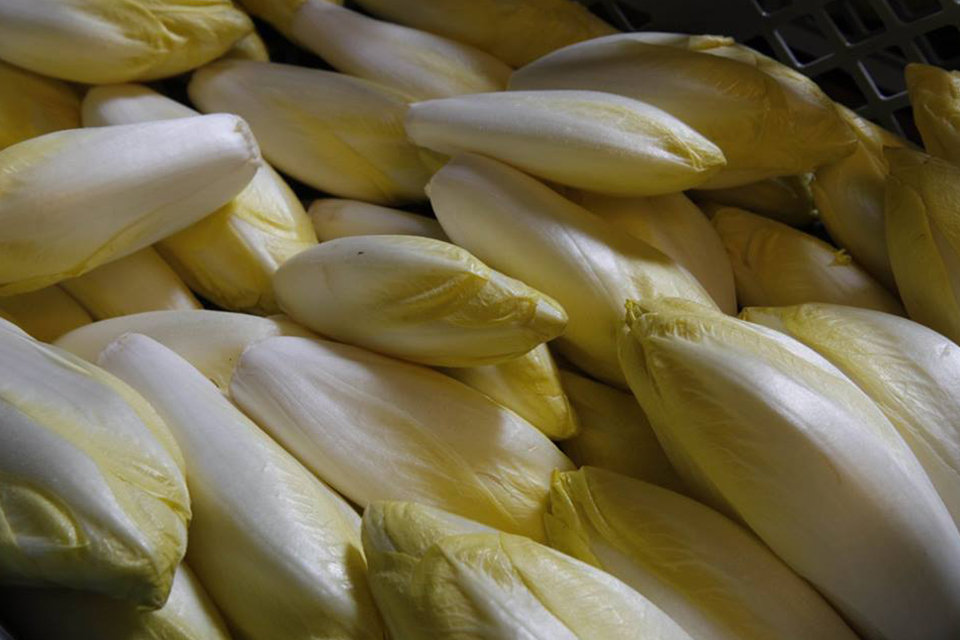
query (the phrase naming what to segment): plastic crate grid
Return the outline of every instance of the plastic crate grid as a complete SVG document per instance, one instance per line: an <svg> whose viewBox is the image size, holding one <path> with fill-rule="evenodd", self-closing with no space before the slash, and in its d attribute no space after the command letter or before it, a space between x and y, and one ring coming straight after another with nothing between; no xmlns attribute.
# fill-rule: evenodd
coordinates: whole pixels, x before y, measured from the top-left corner
<svg viewBox="0 0 960 640"><path fill-rule="evenodd" d="M580 0L596 13L623 30L646 30L729 35L813 78L831 98L884 126L918 142L902 71L908 62L923 62L949 69L960 69L960 0Z"/></svg>

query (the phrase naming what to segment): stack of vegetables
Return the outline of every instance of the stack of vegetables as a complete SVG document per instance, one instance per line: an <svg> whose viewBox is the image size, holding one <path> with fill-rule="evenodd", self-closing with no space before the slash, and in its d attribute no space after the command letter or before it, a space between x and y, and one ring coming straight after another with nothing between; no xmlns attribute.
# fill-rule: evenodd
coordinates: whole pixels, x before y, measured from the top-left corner
<svg viewBox="0 0 960 640"><path fill-rule="evenodd" d="M808 78L724 36L619 32L569 0L360 0L355 8L315 0L0 0L0 621L20 640L812 640L954 640L960 636L960 163L960 74L913 64L906 77L925 151L836 104ZM318 55L324 69L276 63L255 28Z"/></svg>

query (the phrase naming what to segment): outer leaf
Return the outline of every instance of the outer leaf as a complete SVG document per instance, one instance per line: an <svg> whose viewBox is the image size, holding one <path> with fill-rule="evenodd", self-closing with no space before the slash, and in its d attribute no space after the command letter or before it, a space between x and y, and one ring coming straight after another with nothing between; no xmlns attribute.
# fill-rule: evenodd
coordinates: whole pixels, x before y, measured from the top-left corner
<svg viewBox="0 0 960 640"><path fill-rule="evenodd" d="M478 526L417 504L379 503L369 506L363 517L363 545L369 561L373 592L394 636L410 640L516 640L614 640L643 637L671 640L687 640L691 637L650 601L609 575L575 559L521 537L495 532L477 532Z"/></svg>
<svg viewBox="0 0 960 640"><path fill-rule="evenodd" d="M190 471L189 480L196 518L190 530L189 561L230 623L244 637L252 640L334 638L381 640L383 632L366 583L356 514L342 499L315 478L221 395L217 388L179 356L146 336L129 333L106 348L100 355L100 364L138 389L166 421L180 444Z"/></svg>
<svg viewBox="0 0 960 640"><path fill-rule="evenodd" d="M960 122L960 75L935 66L915 63L907 65L905 74L916 125L919 130L926 150L929 154L955 163L960 162L960 134L957 129Z"/></svg>
<svg viewBox="0 0 960 640"><path fill-rule="evenodd" d="M249 18L227 0L7 0L0 7L0 57L16 65L46 75L82 83L99 84L155 79L178 74L206 63L220 56L253 28Z"/></svg>
<svg viewBox="0 0 960 640"><path fill-rule="evenodd" d="M448 240L440 225L436 220L421 215L353 200L327 198L314 201L309 210L318 239L322 242L344 237L367 235L409 235L426 237L444 241Z"/></svg>
<svg viewBox="0 0 960 640"><path fill-rule="evenodd" d="M501 405L515 412L553 440L561 440L575 436L579 429L579 422L561 384L560 373L546 344L541 344L524 355L497 365L477 367L443 369L444 373L483 393Z"/></svg>
<svg viewBox="0 0 960 640"><path fill-rule="evenodd" d="M774 306L815 302L840 303L902 315L904 311L900 301L875 280L846 254L816 237L770 219L739 209L724 207L715 213L712 220L730 256L736 283L738 300L742 306L768 305Z"/></svg>
<svg viewBox="0 0 960 640"><path fill-rule="evenodd" d="M839 368L874 400L915 453L960 528L960 402L955 395L960 383L960 347L945 337L912 321L873 311L840 306L811 304L794 307L745 309L742 315L744 319L781 331L813 348Z"/></svg>
<svg viewBox="0 0 960 640"><path fill-rule="evenodd" d="M316 188L334 195L382 204L391 204L422 200L424 186L430 175L416 147L407 140L402 120L408 106L405 98L398 93L371 82L332 72L276 64L237 60L224 60L203 68L194 75L189 86L190 99L204 112L227 111L241 115L250 123L267 159L281 171Z"/></svg>
<svg viewBox="0 0 960 640"><path fill-rule="evenodd" d="M818 213L815 206L810 183L811 173L798 176L791 176L772 178L736 187L694 191L692 197L699 203L706 202L746 209L794 227L805 227L816 221Z"/></svg>
<svg viewBox="0 0 960 640"><path fill-rule="evenodd" d="M166 601L176 568L185 553L190 507L180 451L162 420L140 396L116 378L62 350L38 342L0 322L0 460L0 581L7 585L40 586L56 585L94 591L156 609Z"/></svg>
<svg viewBox="0 0 960 640"><path fill-rule="evenodd" d="M209 216L161 242L157 248L190 286L206 298L225 308L266 313L278 312L271 285L272 275L287 259L316 244L316 238L302 205L283 179L265 162L244 190L229 202ZM194 111L145 87L134 85L116 85L95 88L88 92L83 103L85 126L98 126L180 118L198 114Z"/></svg>
<svg viewBox="0 0 960 640"><path fill-rule="evenodd" d="M78 93L67 84L26 71L0 61L0 149L22 141L55 131L80 127L80 105Z"/></svg>
<svg viewBox="0 0 960 640"><path fill-rule="evenodd" d="M91 316L76 300L59 287L53 286L32 292L13 296L0 297L0 313L7 314L9 320L19 326L33 337L44 342L51 342L68 332L92 322Z"/></svg>
<svg viewBox="0 0 960 640"><path fill-rule="evenodd" d="M101 351L112 342L128 332L147 335L179 354L224 391L228 388L234 369L243 351L252 344L266 338L283 335L308 336L312 333L283 317L263 318L244 314L204 310L192 311L162 311L141 313L97 322L64 335L56 342L58 346L90 362L95 362Z"/></svg>
<svg viewBox="0 0 960 640"><path fill-rule="evenodd" d="M681 490L683 485L666 456L646 416L633 396L563 369L560 374L563 386L581 424L580 434L560 444L562 449L578 467L588 465L602 468L676 490Z"/></svg>
<svg viewBox="0 0 960 640"><path fill-rule="evenodd" d="M725 165L723 153L711 142L670 114L640 101L595 91L512 91L493 93L481 93L412 104L406 118L406 128L412 142L443 154L476 153L502 161L538 177L568 186L621 196L647 196L678 192L705 182Z"/></svg>
<svg viewBox="0 0 960 640"><path fill-rule="evenodd" d="M722 150L728 165L707 185L711 188L738 186L771 177L806 173L822 163L835 161L851 153L856 140L844 122L838 117L831 101L809 81L802 82L778 65L747 50L736 51L733 58L671 42L650 43L647 34L616 34L569 46L545 56L517 71L510 80L511 90L582 89L611 92L643 101L670 113L716 144Z"/></svg>
<svg viewBox="0 0 960 640"><path fill-rule="evenodd" d="M454 159L433 177L428 191L438 219L449 237L495 269L520 278L560 302L569 316L568 328L557 344L564 355L588 372L611 383L626 386L616 355L616 339L621 327L625 299L676 295L712 305L709 295L688 272L655 248L616 229L534 179L498 162L468 154Z"/></svg>
<svg viewBox="0 0 960 640"><path fill-rule="evenodd" d="M327 337L421 364L458 367L496 364L521 356L538 345L559 336L566 324L566 314L558 303L521 282L494 271L460 247L442 241L410 236L359 236L328 241L291 259L276 273L273 286L282 309L295 320Z"/></svg>
<svg viewBox="0 0 960 640"><path fill-rule="evenodd" d="M551 507L546 519L549 541L557 549L609 572L646 596L681 625L691 636L703 640L745 640L829 638L840 640L857 640L855 635L822 597L749 532L709 508L671 491L600 469L585 467L579 471L555 474L551 496Z"/></svg>
<svg viewBox="0 0 960 640"><path fill-rule="evenodd" d="M842 373L809 348L777 332L719 314L685 301L664 300L628 310L629 332L621 343L621 360L631 384L675 467L703 500L746 523L783 560L818 589L866 639L952 639L960 622L960 534L914 454L872 400Z"/></svg>
<svg viewBox="0 0 960 640"><path fill-rule="evenodd" d="M152 123L55 132L0 150L0 295L25 292L80 275L110 261L122 258L192 224L232 198L250 181L260 163L258 147L245 123L235 116L215 115Z"/></svg>
<svg viewBox="0 0 960 640"><path fill-rule="evenodd" d="M435 371L336 343L298 338L273 338L250 347L243 355L231 383L231 396L238 405L315 473L350 500L362 506L376 500L417 500L507 530L543 539L542 516L552 470L570 468L570 463L553 444L530 424L478 392Z"/></svg>

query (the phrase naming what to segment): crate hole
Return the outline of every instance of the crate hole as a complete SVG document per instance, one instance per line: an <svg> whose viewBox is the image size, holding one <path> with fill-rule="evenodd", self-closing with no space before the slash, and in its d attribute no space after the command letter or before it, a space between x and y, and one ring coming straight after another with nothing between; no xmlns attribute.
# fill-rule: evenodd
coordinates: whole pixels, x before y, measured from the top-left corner
<svg viewBox="0 0 960 640"><path fill-rule="evenodd" d="M852 109L857 109L867 104L867 99L852 75L842 68L834 68L817 76L813 79L831 99Z"/></svg>
<svg viewBox="0 0 960 640"><path fill-rule="evenodd" d="M777 31L790 50L799 65L809 64L827 57L833 53L833 48L827 37L817 24L813 16L807 15L796 19L782 26Z"/></svg>
<svg viewBox="0 0 960 640"><path fill-rule="evenodd" d="M880 51L869 55L863 60L864 67L880 93L885 97L895 96L905 91L906 87L904 76L904 69L908 60L902 49L897 46L891 46Z"/></svg>
<svg viewBox="0 0 960 640"><path fill-rule="evenodd" d="M931 57L933 62L942 64L954 61L960 57L960 29L952 25L945 25L923 35L921 41L925 44L924 48L926 53Z"/></svg>
<svg viewBox="0 0 960 640"><path fill-rule="evenodd" d="M758 35L743 42L744 45L759 52L764 55L775 59L778 58L774 49L766 38Z"/></svg>
<svg viewBox="0 0 960 640"><path fill-rule="evenodd" d="M652 22L652 18L651 14L638 8L627 4L619 3L618 7L620 11L629 24L632 29L638 29Z"/></svg>
<svg viewBox="0 0 960 640"><path fill-rule="evenodd" d="M862 42L884 31L885 26L882 20L873 7L866 0L834 0L825 5L825 10L846 41L850 44Z"/></svg>
<svg viewBox="0 0 960 640"><path fill-rule="evenodd" d="M940 0L887 0L897 17L906 22L912 22L939 12L941 8Z"/></svg>
<svg viewBox="0 0 960 640"><path fill-rule="evenodd" d="M913 115L912 108L908 105L894 111L893 116L899 126L903 136L912 142L922 147L922 140L919 131L916 126Z"/></svg>
<svg viewBox="0 0 960 640"><path fill-rule="evenodd" d="M792 4L792 0L755 0L756 5L762 13L769 15L790 6Z"/></svg>

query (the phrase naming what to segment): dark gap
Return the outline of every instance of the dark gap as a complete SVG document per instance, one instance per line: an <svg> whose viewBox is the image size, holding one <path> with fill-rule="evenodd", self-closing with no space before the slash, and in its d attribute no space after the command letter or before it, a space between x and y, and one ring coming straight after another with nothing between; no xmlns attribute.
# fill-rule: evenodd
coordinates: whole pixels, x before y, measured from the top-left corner
<svg viewBox="0 0 960 640"><path fill-rule="evenodd" d="M792 0L754 0L757 6L761 12L768 15L790 6L792 4Z"/></svg>
<svg viewBox="0 0 960 640"><path fill-rule="evenodd" d="M885 27L883 21L870 4L864 1L850 0L834 0L825 5L825 9L828 15L847 42L853 44L861 42L884 31Z"/></svg>
<svg viewBox="0 0 960 640"><path fill-rule="evenodd" d="M922 140L913 118L912 108L908 105L895 111L893 115L903 134L903 136L912 142L922 147Z"/></svg>
<svg viewBox="0 0 960 640"><path fill-rule="evenodd" d="M813 16L807 14L779 27L778 32L800 65L808 64L822 59L834 53L833 48L827 37L818 26Z"/></svg>
<svg viewBox="0 0 960 640"><path fill-rule="evenodd" d="M908 60L902 49L897 46L892 46L864 57L863 63L864 67L880 93L885 97L890 97L898 95L906 90L906 85L904 75L904 69Z"/></svg>
<svg viewBox="0 0 960 640"><path fill-rule="evenodd" d="M777 57L776 52L765 37L759 35L743 42L743 44L769 57L776 59Z"/></svg>
<svg viewBox="0 0 960 640"><path fill-rule="evenodd" d="M906 22L911 22L938 13L941 8L940 0L887 0L891 8L897 16L897 17Z"/></svg>
<svg viewBox="0 0 960 640"><path fill-rule="evenodd" d="M852 109L856 109L867 104L867 99L854 78L850 73L840 68L834 68L817 76L813 79L831 99Z"/></svg>
<svg viewBox="0 0 960 640"><path fill-rule="evenodd" d="M931 61L940 64L956 64L960 58L960 29L953 25L945 25L925 34L918 40L918 44Z"/></svg>
<svg viewBox="0 0 960 640"><path fill-rule="evenodd" d="M637 30L651 23L652 19L651 14L647 12L628 4L618 4L619 8L633 30Z"/></svg>

